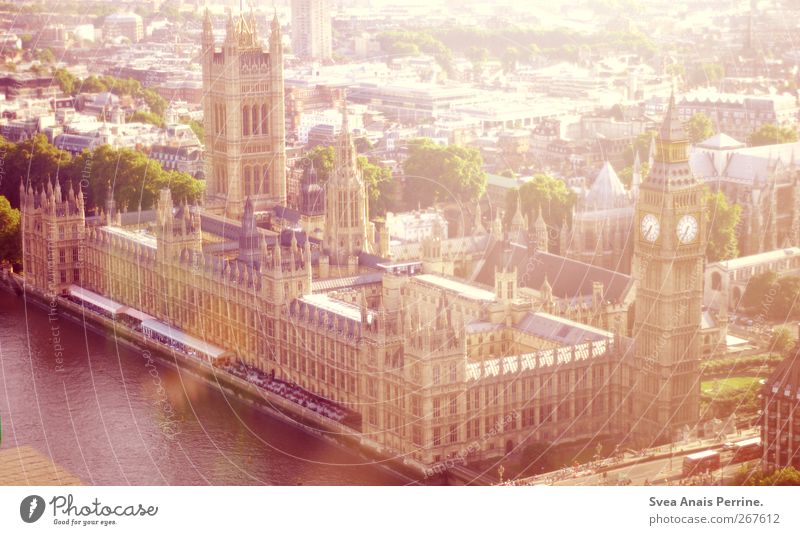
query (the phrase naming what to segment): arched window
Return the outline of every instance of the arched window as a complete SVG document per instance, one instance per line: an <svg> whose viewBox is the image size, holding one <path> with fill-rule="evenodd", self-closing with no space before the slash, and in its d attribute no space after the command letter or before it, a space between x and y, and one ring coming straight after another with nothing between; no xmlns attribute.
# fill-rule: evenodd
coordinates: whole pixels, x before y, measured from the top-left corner
<svg viewBox="0 0 800 535"><path fill-rule="evenodd" d="M715 290L721 290L721 285L722 279L721 275L717 272L713 272L711 277L712 281L712 289Z"/></svg>
<svg viewBox="0 0 800 535"><path fill-rule="evenodd" d="M253 169L253 195L258 195L261 191L261 183L259 171L259 166L254 164Z"/></svg>
<svg viewBox="0 0 800 535"><path fill-rule="evenodd" d="M270 184L269 171L269 167L265 165L262 169L261 182L261 188L260 193L265 194L270 193Z"/></svg>
<svg viewBox="0 0 800 535"><path fill-rule="evenodd" d="M249 106L242 106L242 136L246 136L250 134L250 110Z"/></svg>
<svg viewBox="0 0 800 535"><path fill-rule="evenodd" d="M262 103L261 110L261 134L263 135L267 134L269 130L268 127L268 118L267 105Z"/></svg>
<svg viewBox="0 0 800 535"><path fill-rule="evenodd" d="M258 105L252 105L252 131L253 135L259 135L259 126L258 109Z"/></svg>
<svg viewBox="0 0 800 535"><path fill-rule="evenodd" d="M251 185L252 179L251 174L251 170L250 166L244 166L244 192L245 196L249 196L251 193Z"/></svg>

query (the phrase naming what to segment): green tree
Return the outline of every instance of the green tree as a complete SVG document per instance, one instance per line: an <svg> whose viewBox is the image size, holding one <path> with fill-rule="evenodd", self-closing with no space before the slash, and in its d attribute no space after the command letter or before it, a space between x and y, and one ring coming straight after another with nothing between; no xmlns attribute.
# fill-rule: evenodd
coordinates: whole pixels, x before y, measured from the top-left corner
<svg viewBox="0 0 800 535"><path fill-rule="evenodd" d="M759 146L794 142L798 141L798 132L794 127L786 126L779 126L769 123L765 123L751 133L747 140L749 145L754 146Z"/></svg>
<svg viewBox="0 0 800 535"><path fill-rule="evenodd" d="M686 125L690 142L694 144L698 143L714 135L714 129L712 121L705 113L700 112L694 114L689 120Z"/></svg>
<svg viewBox="0 0 800 535"><path fill-rule="evenodd" d="M81 81L78 88L79 92L96 93L108 91L109 88L103 80L94 75L91 75Z"/></svg>
<svg viewBox="0 0 800 535"><path fill-rule="evenodd" d="M182 119L181 122L185 124L188 124L201 143L205 142L204 141L204 127L202 123L196 120L192 119Z"/></svg>
<svg viewBox="0 0 800 535"><path fill-rule="evenodd" d="M150 111L158 116L163 118L165 112L168 106L167 101L157 93L150 89L143 90L142 97L150 109Z"/></svg>
<svg viewBox="0 0 800 535"><path fill-rule="evenodd" d="M476 149L455 145L443 147L426 138L409 141L409 154L403 165L405 178L404 197L406 207L411 208L421 205L427 207L438 201L474 202L482 196L485 191L487 178L486 173L482 170L483 162L481 155Z"/></svg>
<svg viewBox="0 0 800 535"><path fill-rule="evenodd" d="M51 145L43 134L38 134L33 137L18 144L4 142L0 147L0 152L3 156L3 169L5 173L5 179L0 182L0 195L4 196L11 202L12 206L19 206L19 182L21 178L27 187L28 183L35 189L45 185L47 180L55 180L70 163L71 157L68 153Z"/></svg>
<svg viewBox="0 0 800 535"><path fill-rule="evenodd" d="M369 196L369 212L370 217L385 216L388 207L393 206L396 202L394 195L395 189L391 169L370 163L367 158L363 156L358 156L357 161L358 165L362 172L363 180L366 185Z"/></svg>
<svg viewBox="0 0 800 535"><path fill-rule="evenodd" d="M775 320L782 321L797 317L800 310L800 277L791 275L778 278L777 289L774 305L771 310L771 318Z"/></svg>
<svg viewBox="0 0 800 535"><path fill-rule="evenodd" d="M466 50L465 55L467 59L471 61L473 68L476 77L480 75L483 65L487 60L489 56L489 52L487 48L476 46L471 46Z"/></svg>
<svg viewBox="0 0 800 535"><path fill-rule="evenodd" d="M35 55L36 59L42 63L46 64L50 64L55 63L56 59L55 56L50 48L44 48L46 49L41 49L37 51Z"/></svg>
<svg viewBox="0 0 800 535"><path fill-rule="evenodd" d="M159 127L164 127L164 120L158 115L152 112L142 111L136 111L130 116L129 122L140 122L152 124Z"/></svg>
<svg viewBox="0 0 800 535"><path fill-rule="evenodd" d="M14 265L19 265L22 261L22 251L20 235L20 211L11 207L9 200L5 196L0 196L0 265L7 263Z"/></svg>
<svg viewBox="0 0 800 535"><path fill-rule="evenodd" d="M504 52L502 58L503 71L507 73L514 71L515 67L521 56L520 52L518 48L513 46L508 46Z"/></svg>
<svg viewBox="0 0 800 535"><path fill-rule="evenodd" d="M788 328L784 327L778 327L773 329L770 340L769 349L771 351L777 352L786 355L791 350L794 345L795 340Z"/></svg>
<svg viewBox="0 0 800 535"><path fill-rule="evenodd" d="M298 163L302 168L307 169L311 167L312 163L317 173L318 179L322 182L326 181L333 169L335 156L335 152L333 146L326 146L320 145L313 148L312 150L305 154L304 158L300 159Z"/></svg>
<svg viewBox="0 0 800 535"><path fill-rule="evenodd" d="M622 169L618 174L618 176L622 182L626 187L630 187L632 182L633 172L633 166L629 165ZM649 163L646 161L641 162L641 167L640 171L642 181L646 178L649 173Z"/></svg>
<svg viewBox="0 0 800 535"><path fill-rule="evenodd" d="M65 69L61 68L54 71L53 77L62 92L67 95L74 95L76 92L78 79Z"/></svg>
<svg viewBox="0 0 800 535"><path fill-rule="evenodd" d="M374 147L367 137L362 136L354 139L354 143L357 153L361 154L370 152Z"/></svg>
<svg viewBox="0 0 800 535"><path fill-rule="evenodd" d="M739 255L738 243L736 228L741 220L741 205L729 203L723 192L714 193L707 190L705 194L706 209L705 213L708 225L708 239L706 255L709 262L713 262L735 258Z"/></svg>
<svg viewBox="0 0 800 535"><path fill-rule="evenodd" d="M550 228L556 228L560 229L565 219L570 217L571 209L575 202L575 193L567 187L565 182L545 174L536 174L531 181L525 183L516 190L509 191L506 199L505 224L509 224L517 208L517 196L521 194L521 205L525 215L532 217L542 209L542 217Z"/></svg>
<svg viewBox="0 0 800 535"><path fill-rule="evenodd" d="M774 294L777 288L776 284L778 278L775 272L768 271L754 276L747 283L742 299L742 304L745 308L767 317L774 300Z"/></svg>
<svg viewBox="0 0 800 535"><path fill-rule="evenodd" d="M775 470L769 474L760 473L754 474L745 480L744 485L753 486L800 486L800 471L791 466Z"/></svg>

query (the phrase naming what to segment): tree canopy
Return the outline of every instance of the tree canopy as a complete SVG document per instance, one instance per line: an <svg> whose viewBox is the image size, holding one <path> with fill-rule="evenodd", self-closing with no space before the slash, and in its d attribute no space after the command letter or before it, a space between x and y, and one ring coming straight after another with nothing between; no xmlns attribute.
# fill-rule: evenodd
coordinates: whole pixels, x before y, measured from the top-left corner
<svg viewBox="0 0 800 535"><path fill-rule="evenodd" d="M722 191L714 193L706 191L706 216L708 223L708 238L706 255L709 262L724 260L735 258L739 255L738 242L736 228L740 221L742 208L739 204L730 204Z"/></svg>
<svg viewBox="0 0 800 535"><path fill-rule="evenodd" d="M690 142L694 144L698 143L714 135L714 127L712 121L705 113L700 112L694 114L689 120L686 125Z"/></svg>
<svg viewBox="0 0 800 535"><path fill-rule="evenodd" d="M357 156L357 162L369 195L369 201L370 217L381 216L385 215L388 206L395 204L396 189L391 170L385 167L373 164L364 156ZM313 163L319 181L323 183L327 181L334 167L335 151L332 146L318 145L307 153L304 158L300 159L298 164L306 173Z"/></svg>
<svg viewBox="0 0 800 535"><path fill-rule="evenodd" d="M534 217L541 209L543 219L550 229L561 229L562 225L571 217L572 208L576 200L574 192L567 187L564 181L545 174L536 174L531 181L525 183L516 190L510 190L507 196L504 223L508 225L517 209L517 198L521 195L521 205L525 216ZM556 241L551 239L551 243Z"/></svg>
<svg viewBox="0 0 800 535"><path fill-rule="evenodd" d="M771 271L766 272L755 275L748 281L742 299L742 304L745 308L756 311L766 317L769 316L768 309L774 301L773 288L777 281L777 274Z"/></svg>
<svg viewBox="0 0 800 535"><path fill-rule="evenodd" d="M773 144L788 143L798 141L798 132L794 127L786 126L779 126L769 123L765 123L751 133L747 141L750 146L760 146Z"/></svg>
<svg viewBox="0 0 800 535"><path fill-rule="evenodd" d="M751 278L746 287L742 300L742 305L753 313L770 320L783 321L800 317L800 277L793 275L778 277L774 272L768 271Z"/></svg>
<svg viewBox="0 0 800 535"><path fill-rule="evenodd" d="M482 170L483 160L478 150L457 145L439 146L428 138L412 140L409 144L409 154L403 165L405 177L404 192L405 207L412 208L419 206L427 207L438 201L450 202L471 203L478 200L485 192L488 175Z"/></svg>
<svg viewBox="0 0 800 535"><path fill-rule="evenodd" d="M22 250L20 236L20 211L11 207L11 205L6 197L0 195L0 264L7 263L14 265L22 264Z"/></svg>
<svg viewBox="0 0 800 535"><path fill-rule="evenodd" d="M36 135L32 139L16 144L0 139L0 154L4 155L5 180L0 183L0 194L8 198L12 206L19 206L19 184L20 178L35 189L45 186L49 180L59 180L64 187L70 180L76 188L80 184L86 198L86 209L90 210L105 203L107 187L111 186L118 206L127 206L131 209L148 209L152 207L160 189L167 187L172 190L173 198L190 202L199 201L206 183L186 173L172 170L164 170L158 161L150 159L143 153L130 149L115 149L104 144L91 152L86 151L73 157L68 153L49 144L44 135Z"/></svg>

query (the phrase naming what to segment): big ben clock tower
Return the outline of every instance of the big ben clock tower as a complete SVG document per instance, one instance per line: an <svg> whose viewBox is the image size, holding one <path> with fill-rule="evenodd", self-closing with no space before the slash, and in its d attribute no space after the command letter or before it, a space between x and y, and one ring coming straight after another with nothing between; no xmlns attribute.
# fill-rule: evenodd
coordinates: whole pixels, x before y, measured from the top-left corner
<svg viewBox="0 0 800 535"><path fill-rule="evenodd" d="M688 161L688 140L684 127L678 118L673 94L660 130L654 165L640 189L637 205L633 268L634 277L638 280L634 326L636 367L640 372L638 384L639 422L634 422L636 434L647 443L657 443L673 440L678 431L694 427L699 417L699 358L701 353L699 328L701 323L704 262L707 236L704 209L704 191L702 183L692 175Z"/></svg>

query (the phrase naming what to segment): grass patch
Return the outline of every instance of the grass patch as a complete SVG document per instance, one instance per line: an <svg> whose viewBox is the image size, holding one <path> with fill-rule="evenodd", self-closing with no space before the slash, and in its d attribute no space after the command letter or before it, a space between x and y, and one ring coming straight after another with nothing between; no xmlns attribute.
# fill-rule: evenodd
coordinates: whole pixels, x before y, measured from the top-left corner
<svg viewBox="0 0 800 535"><path fill-rule="evenodd" d="M726 397L736 393L736 392L749 389L752 385L757 384L761 377L756 377L747 376L745 377L734 377L704 381L701 384L701 390L702 394L716 397L719 396Z"/></svg>

